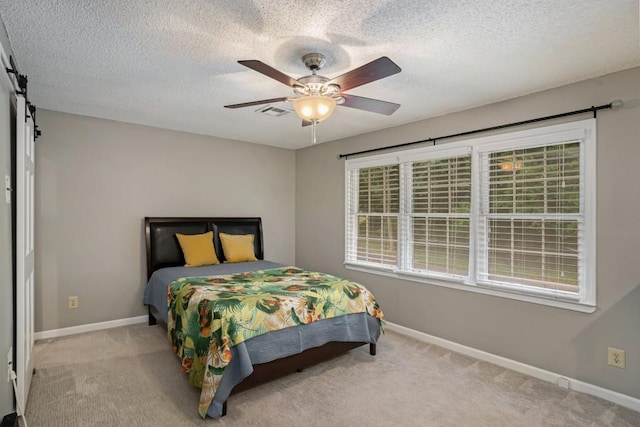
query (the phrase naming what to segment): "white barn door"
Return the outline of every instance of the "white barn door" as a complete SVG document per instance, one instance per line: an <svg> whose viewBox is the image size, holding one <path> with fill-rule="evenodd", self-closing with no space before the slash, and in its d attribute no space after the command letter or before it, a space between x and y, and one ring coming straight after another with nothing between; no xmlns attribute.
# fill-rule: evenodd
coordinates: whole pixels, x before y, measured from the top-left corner
<svg viewBox="0 0 640 427"><path fill-rule="evenodd" d="M17 94L16 153L16 203L16 223L17 227L16 240L17 259L16 320L16 352L17 396L19 407L25 410L34 366L33 350L34 346L34 180L35 172L34 163L35 151L33 119L27 115L25 98Z"/></svg>

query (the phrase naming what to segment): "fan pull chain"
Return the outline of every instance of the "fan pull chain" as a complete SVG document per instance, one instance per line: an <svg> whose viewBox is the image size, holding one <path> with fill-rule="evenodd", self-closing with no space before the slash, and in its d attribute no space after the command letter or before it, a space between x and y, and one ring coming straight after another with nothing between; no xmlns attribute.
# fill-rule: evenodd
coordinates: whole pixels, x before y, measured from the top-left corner
<svg viewBox="0 0 640 427"><path fill-rule="evenodd" d="M316 144L316 126L317 120L313 120L312 123L312 143L315 144Z"/></svg>

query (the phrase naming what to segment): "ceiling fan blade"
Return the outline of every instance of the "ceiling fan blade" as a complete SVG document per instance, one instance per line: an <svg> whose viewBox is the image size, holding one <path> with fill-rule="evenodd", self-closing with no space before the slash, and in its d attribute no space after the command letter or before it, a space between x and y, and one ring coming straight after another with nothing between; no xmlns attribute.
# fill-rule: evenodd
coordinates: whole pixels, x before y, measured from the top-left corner
<svg viewBox="0 0 640 427"><path fill-rule="evenodd" d="M265 104L279 102L286 101L290 98L286 97L280 97L282 98L277 98L262 100L243 103L238 104L226 105L223 107L232 109L252 106Z"/></svg>
<svg viewBox="0 0 640 427"><path fill-rule="evenodd" d="M381 79L400 72L401 68L387 57L381 57L358 68L352 70L331 80L329 83L339 85L342 91L344 91Z"/></svg>
<svg viewBox="0 0 640 427"><path fill-rule="evenodd" d="M272 67L260 61L256 60L239 60L238 63L254 70L280 82L292 88L295 85L301 85L298 81L294 79Z"/></svg>
<svg viewBox="0 0 640 427"><path fill-rule="evenodd" d="M337 104L340 106L354 108L371 112L388 115L393 114L400 106L400 104L363 97L346 94L341 94L345 101L341 104Z"/></svg>
<svg viewBox="0 0 640 427"><path fill-rule="evenodd" d="M302 127L304 127L312 125L313 123L312 121L304 120L302 120Z"/></svg>

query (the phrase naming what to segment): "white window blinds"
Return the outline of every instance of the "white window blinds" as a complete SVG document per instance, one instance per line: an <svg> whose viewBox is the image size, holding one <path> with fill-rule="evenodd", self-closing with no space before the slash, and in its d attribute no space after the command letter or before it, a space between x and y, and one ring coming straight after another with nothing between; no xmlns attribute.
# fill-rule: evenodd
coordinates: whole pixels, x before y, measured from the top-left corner
<svg viewBox="0 0 640 427"><path fill-rule="evenodd" d="M346 243L345 260L346 264L386 270L385 273L441 285L475 289L479 292L494 292L517 299L522 295L538 300L562 301L560 307L577 303L593 308L595 301L595 120L577 122L376 156L346 161Z"/></svg>
<svg viewBox="0 0 640 427"><path fill-rule="evenodd" d="M481 252L482 257L480 279L491 282L506 282L546 289L558 290L575 293L579 293L580 255L582 243L583 217L581 175L582 167L580 144L577 140L560 144L504 151L483 153L481 159L483 170L480 223L484 232L482 236L487 249Z"/></svg>
<svg viewBox="0 0 640 427"><path fill-rule="evenodd" d="M347 260L364 263L370 263L385 266L395 266L398 261L398 218L400 202L400 188L399 165L395 164L351 170L350 181L349 213L347 221L347 227L350 231L347 238Z"/></svg>
<svg viewBox="0 0 640 427"><path fill-rule="evenodd" d="M413 270L459 276L469 276L469 232L471 209L471 155L413 163L406 165L411 171L410 206L409 222L411 265Z"/></svg>

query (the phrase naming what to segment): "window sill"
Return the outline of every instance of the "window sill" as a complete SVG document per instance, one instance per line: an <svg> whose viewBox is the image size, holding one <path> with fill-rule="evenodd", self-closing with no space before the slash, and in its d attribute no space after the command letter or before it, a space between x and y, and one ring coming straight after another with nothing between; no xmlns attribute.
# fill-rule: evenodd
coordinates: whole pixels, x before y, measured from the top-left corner
<svg viewBox="0 0 640 427"><path fill-rule="evenodd" d="M559 308L586 313L593 313L596 309L595 305L587 304L576 301L571 301L556 299L528 294L522 292L498 289L479 286L475 284L465 284L453 280L449 280L427 277L415 274L398 272L392 269L344 262L345 268L356 271L385 276L401 280L407 280L432 285L495 296L531 303Z"/></svg>

